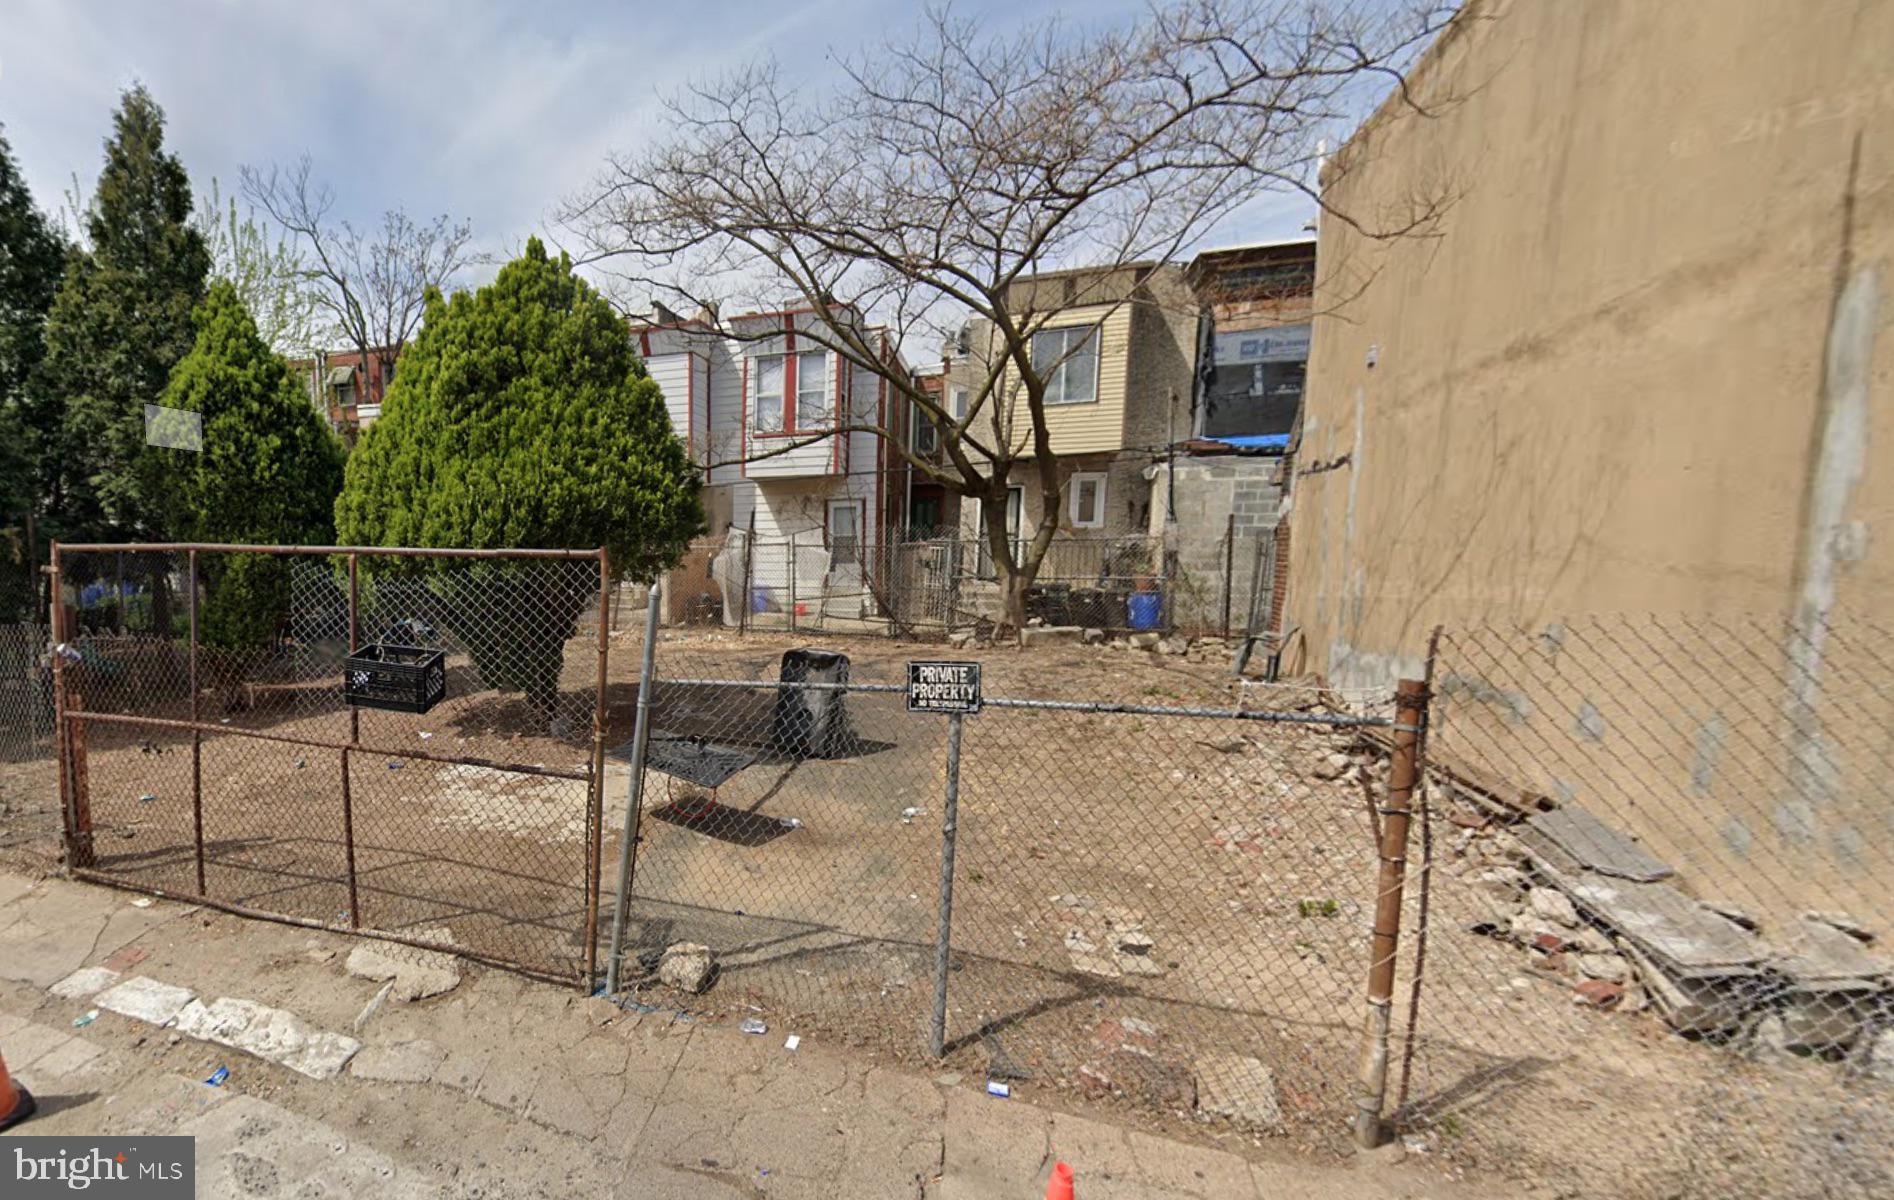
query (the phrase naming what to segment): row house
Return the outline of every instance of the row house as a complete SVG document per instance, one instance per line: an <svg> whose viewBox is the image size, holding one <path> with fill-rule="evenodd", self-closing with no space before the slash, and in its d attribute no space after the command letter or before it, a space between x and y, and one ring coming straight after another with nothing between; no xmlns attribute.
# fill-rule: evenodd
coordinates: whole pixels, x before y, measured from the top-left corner
<svg viewBox="0 0 1894 1200"><path fill-rule="evenodd" d="M907 437L905 402L892 403L886 379L825 346L820 320L812 308L722 318L682 318L660 307L653 316L631 320L631 333L650 373L664 393L673 423L704 475L703 502L710 530L731 554L754 534L746 568L753 594L735 599L777 613L820 604L825 618L871 616L877 550L902 521L907 496L891 484L900 455L874 428ZM688 562L673 577L673 610L703 596L729 592L729 578L718 578L719 564ZM899 356L883 330L862 324L858 334L898 364Z"/></svg>
<svg viewBox="0 0 1894 1200"><path fill-rule="evenodd" d="M359 351L317 351L312 358L291 360L288 367L302 380L312 405L329 421L329 425L350 442L380 417L382 401L394 377L399 348L376 347L365 356Z"/></svg>
<svg viewBox="0 0 1894 1200"><path fill-rule="evenodd" d="M1086 581L1113 573L1111 539L1162 535L1175 550L1180 571L1220 579L1232 545L1255 546L1274 535L1280 524L1284 458L1299 416L1309 351L1316 242L1301 238L1205 251L1187 263L1151 262L1043 273L1017 283L1007 297L1009 309L1036 326L1030 354L1051 376L1045 400L1050 443L1064 470L1064 489L1055 511L1044 505L1030 453L1031 426L1018 379L988 367L999 355L989 323L972 321L921 381L948 414L981 439L1015 450L1005 520L1011 537L1021 544L1051 521L1059 530L1040 579ZM983 506L910 471L909 527L945 526L976 543L984 540ZM912 414L910 444L917 454L938 456L943 432ZM1239 620L1247 610L1244 596L1231 598ZM993 573L983 550L982 572Z"/></svg>

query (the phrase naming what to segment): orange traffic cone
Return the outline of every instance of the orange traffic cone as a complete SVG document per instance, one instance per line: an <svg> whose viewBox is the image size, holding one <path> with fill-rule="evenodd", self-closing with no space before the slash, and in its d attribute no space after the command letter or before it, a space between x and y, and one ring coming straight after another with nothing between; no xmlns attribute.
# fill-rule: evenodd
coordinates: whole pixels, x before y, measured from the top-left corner
<svg viewBox="0 0 1894 1200"><path fill-rule="evenodd" d="M25 1087L14 1083L5 1065L4 1058L0 1056L0 1132L32 1116L36 1109L36 1103Z"/></svg>
<svg viewBox="0 0 1894 1200"><path fill-rule="evenodd" d="M1045 1200L1075 1200L1073 1172L1069 1165L1063 1162L1056 1162L1048 1184Z"/></svg>

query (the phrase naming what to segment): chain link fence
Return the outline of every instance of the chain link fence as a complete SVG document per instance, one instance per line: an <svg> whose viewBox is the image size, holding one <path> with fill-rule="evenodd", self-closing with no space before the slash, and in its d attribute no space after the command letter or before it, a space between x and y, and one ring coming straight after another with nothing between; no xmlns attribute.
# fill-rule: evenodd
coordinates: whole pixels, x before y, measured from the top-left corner
<svg viewBox="0 0 1894 1200"><path fill-rule="evenodd" d="M57 860L59 813L53 758L54 729L50 661L46 627L32 623L0 624L0 860L33 871L43 870Z"/></svg>
<svg viewBox="0 0 1894 1200"><path fill-rule="evenodd" d="M52 711L47 632L42 624L0 624L0 761L15 762L51 757Z"/></svg>
<svg viewBox="0 0 1894 1200"><path fill-rule="evenodd" d="M1642 616L1558 623L1530 630L1496 625L1449 630L1437 640L1422 833L1413 847L1399 1007L1411 1021L1395 1119L1417 1146L1459 1163L1562 1184L1575 1194L1659 1197L1894 1195L1894 959L1887 946L1894 888L1887 782L1894 741L1887 630L1851 619L1810 629L1741 618Z"/></svg>
<svg viewBox="0 0 1894 1200"><path fill-rule="evenodd" d="M56 556L61 602L55 688L63 729L68 861L81 876L298 922L373 933L569 979L589 977L597 901L597 787L609 629L599 552L350 552L293 548L77 547Z"/></svg>
<svg viewBox="0 0 1894 1200"><path fill-rule="evenodd" d="M756 1016L781 1029L930 1062L938 1045L947 1068L1077 1092L1193 1121L1218 1119L1339 1149L1347 1143L1378 867L1373 809L1382 771L1366 733L1392 723L1386 695L1357 697L1353 706L1307 687L1243 688L1213 667L1105 647L1069 646L1046 654L977 647L954 654L984 664L985 705L953 734L954 717L907 711L904 669L929 648L863 641L808 655L806 636L668 628L656 644L619 984L644 1001L708 1016ZM607 861L623 849L619 829L607 828Z"/></svg>
<svg viewBox="0 0 1894 1200"><path fill-rule="evenodd" d="M666 624L723 625L727 628L906 637L989 631L1004 619L1003 592L991 549L983 537L954 534L875 541L834 537L820 527L785 537L756 536L735 527L722 536L697 540L666 580L669 595L663 617ZM1195 570L1179 554L1179 538L1138 535L1060 535L1045 554L1026 600L1026 617L1037 624L1095 629L1115 638L1143 631L1230 636L1270 611L1275 533L1237 535L1233 526ZM1026 552L1023 540L1015 545L1016 558Z"/></svg>
<svg viewBox="0 0 1894 1200"><path fill-rule="evenodd" d="M1383 1116L1414 1152L1578 1196L1882 1196L1894 1190L1894 1013L1886 930L1894 879L1885 780L1894 748L1887 630L1855 620L1804 630L1737 618L1604 618L1525 629L1477 625L1436 634L1421 752L1403 758L1393 693L1231 679L1225 664L1101 645L957 648L985 671L983 708L963 718L908 711L906 667L940 651L898 637L826 641L836 629L645 623L685 594L612 588L594 556L522 558L143 549L67 551L59 565L62 646L55 656L71 859L84 876L292 920L401 938L570 980L607 968L632 1001L737 1019L963 1071L1342 1154L1358 1121ZM393 644L441 654L443 698L421 714L347 704L350 651Z"/></svg>

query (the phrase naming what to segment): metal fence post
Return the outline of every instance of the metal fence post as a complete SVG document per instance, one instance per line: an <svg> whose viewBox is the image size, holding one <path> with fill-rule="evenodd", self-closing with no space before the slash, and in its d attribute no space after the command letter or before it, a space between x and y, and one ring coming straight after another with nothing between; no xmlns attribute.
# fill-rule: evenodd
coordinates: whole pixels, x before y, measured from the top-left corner
<svg viewBox="0 0 1894 1200"><path fill-rule="evenodd" d="M788 627L792 633L797 629L798 621L797 574L796 569L797 547L796 536L792 534L788 542L786 567L788 584L787 615Z"/></svg>
<svg viewBox="0 0 1894 1200"><path fill-rule="evenodd" d="M633 743L613 914L611 942L606 970L606 994L616 994L619 988L621 963L628 906L634 874L636 849L641 821L643 781L655 663L655 646L658 633L659 599L654 587L648 599Z"/></svg>
<svg viewBox="0 0 1894 1200"><path fill-rule="evenodd" d="M945 799L942 830L941 868L935 967L935 986L930 1045L933 1057L940 1058L944 1054L950 950L952 903L963 714L949 714Z"/></svg>
<svg viewBox="0 0 1894 1200"><path fill-rule="evenodd" d="M605 734L610 635L607 627L612 619L610 556L607 548L598 551L599 596L596 633L597 649L597 675L594 700L592 746L589 762L591 778L587 791L586 910L584 936L585 946L583 988L590 992L596 978L596 949L602 876L602 841ZM662 598L655 578L649 586L650 609L655 614Z"/></svg>
<svg viewBox="0 0 1894 1200"><path fill-rule="evenodd" d="M1236 517L1234 511L1228 517L1224 539L1221 608L1221 634L1226 640L1231 633L1234 570L1233 566L1235 525Z"/></svg>
<svg viewBox="0 0 1894 1200"><path fill-rule="evenodd" d="M92 866L93 857L89 800L81 791L74 766L75 748L68 715L72 709L66 683L66 655L71 634L66 627L62 571L62 548L55 539L50 546L49 585L54 703L56 771L62 812L65 816L68 869Z"/></svg>
<svg viewBox="0 0 1894 1200"><path fill-rule="evenodd" d="M189 630L188 675L190 720L195 727L200 721L198 663L198 587L197 551L193 549L187 552L188 626ZM198 896L207 894L204 845L201 762L202 732L194 727L192 731L192 811L193 817L195 873Z"/></svg>
<svg viewBox="0 0 1894 1200"><path fill-rule="evenodd" d="M354 832L351 747L359 742L359 709L351 703L348 707L350 727L350 745L345 745L340 752L342 808L350 924L352 928L361 929L358 873ZM359 555L350 552L347 559L348 575L348 655L354 655L359 648Z"/></svg>
<svg viewBox="0 0 1894 1200"><path fill-rule="evenodd" d="M755 513L753 508L750 514L744 543L743 588L739 604L738 630L740 634L748 632L752 622L753 600L753 579L755 528Z"/></svg>
<svg viewBox="0 0 1894 1200"><path fill-rule="evenodd" d="M1357 1143L1369 1149L1379 1144L1383 1134L1381 1116L1387 1085L1392 997L1402 910L1406 857L1412 799L1418 776L1418 745L1426 715L1427 685L1419 680L1402 680L1397 684L1389 779L1382 813L1377 897L1368 981L1367 1014L1363 1032L1354 1130Z"/></svg>

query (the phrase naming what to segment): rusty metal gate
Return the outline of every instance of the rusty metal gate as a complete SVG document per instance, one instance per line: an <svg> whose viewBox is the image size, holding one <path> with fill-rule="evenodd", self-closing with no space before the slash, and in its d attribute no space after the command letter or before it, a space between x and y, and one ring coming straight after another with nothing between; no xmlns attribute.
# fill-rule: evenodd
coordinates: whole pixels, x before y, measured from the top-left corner
<svg viewBox="0 0 1894 1200"><path fill-rule="evenodd" d="M595 969L610 566L605 550L474 550L176 544L58 545L52 551L55 721L68 863L76 876L261 917L435 948L549 977L588 983ZM445 695L404 698L404 668L377 666L376 657L417 660Z"/></svg>

